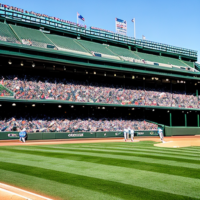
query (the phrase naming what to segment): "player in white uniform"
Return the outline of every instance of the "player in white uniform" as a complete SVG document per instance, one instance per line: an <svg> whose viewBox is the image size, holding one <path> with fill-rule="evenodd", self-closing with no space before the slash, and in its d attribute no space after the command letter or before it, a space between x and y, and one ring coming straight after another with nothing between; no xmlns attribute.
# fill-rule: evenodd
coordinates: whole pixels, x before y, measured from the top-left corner
<svg viewBox="0 0 200 200"><path fill-rule="evenodd" d="M133 142L134 134L134 130L132 129L130 129L130 126L127 131L128 131L129 136L131 137L131 141Z"/></svg>
<svg viewBox="0 0 200 200"><path fill-rule="evenodd" d="M124 128L124 140L127 141L127 136L128 130Z"/></svg>
<svg viewBox="0 0 200 200"><path fill-rule="evenodd" d="M134 135L134 130L132 129L130 130L131 136L131 140L133 143Z"/></svg>
<svg viewBox="0 0 200 200"><path fill-rule="evenodd" d="M162 142L163 144L164 140L163 131L161 128L158 128L158 134L160 138L160 139Z"/></svg>

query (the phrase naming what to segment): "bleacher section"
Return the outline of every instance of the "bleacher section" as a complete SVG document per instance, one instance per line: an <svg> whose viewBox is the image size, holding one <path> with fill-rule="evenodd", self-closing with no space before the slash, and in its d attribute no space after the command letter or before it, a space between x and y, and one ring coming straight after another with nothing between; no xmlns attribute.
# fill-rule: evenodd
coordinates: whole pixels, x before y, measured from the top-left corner
<svg viewBox="0 0 200 200"><path fill-rule="evenodd" d="M13 30L21 40L24 45L35 46L35 47L48 48L54 48L55 46L41 31L33 29L22 27L20 26L10 25Z"/></svg>
<svg viewBox="0 0 200 200"><path fill-rule="evenodd" d="M58 50L67 51L75 53L79 53L83 54L90 55L83 47L76 42L76 40L68 37L54 35L52 34L47 34L46 36L57 46Z"/></svg>
<svg viewBox="0 0 200 200"><path fill-rule="evenodd" d="M10 29L9 25L0 22L0 41L8 42L13 43L21 44L22 43L18 40L17 39L14 34L12 30Z"/></svg>

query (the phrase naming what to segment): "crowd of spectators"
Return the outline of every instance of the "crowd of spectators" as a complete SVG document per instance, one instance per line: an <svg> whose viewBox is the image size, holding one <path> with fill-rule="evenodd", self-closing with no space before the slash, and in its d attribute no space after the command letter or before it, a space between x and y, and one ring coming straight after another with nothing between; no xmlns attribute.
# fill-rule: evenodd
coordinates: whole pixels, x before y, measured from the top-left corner
<svg viewBox="0 0 200 200"><path fill-rule="evenodd" d="M2 97L6 96L10 96L11 94L11 93L4 89L1 89L0 87L0 96Z"/></svg>
<svg viewBox="0 0 200 200"><path fill-rule="evenodd" d="M27 132L31 133L40 132L92 132L115 131L123 131L125 127L126 128L130 127L131 129L138 130L157 130L157 125L152 123L147 122L144 120L139 119L135 120L129 120L117 118L103 118L99 119L93 118L53 118L44 116L41 118L38 117L32 118L29 116L25 116L27 117L21 117L17 118L13 117L9 119L0 120L0 131L19 131L23 129L24 128L26 128Z"/></svg>
<svg viewBox="0 0 200 200"><path fill-rule="evenodd" d="M88 102L92 103L115 104L119 104L126 105L124 104L143 106L156 106L173 107L194 108L198 108L198 98L192 94L184 94L183 92L175 91L172 93L162 88L158 89L136 87L132 86L125 86L113 84L101 84L96 82L82 81L77 81L64 78L52 78L37 76L23 76L9 75L2 78L1 82L5 87L14 92L14 98L19 99L28 99L26 100L35 99L42 99L61 100L73 102ZM1 97L1 90L0 95Z"/></svg>

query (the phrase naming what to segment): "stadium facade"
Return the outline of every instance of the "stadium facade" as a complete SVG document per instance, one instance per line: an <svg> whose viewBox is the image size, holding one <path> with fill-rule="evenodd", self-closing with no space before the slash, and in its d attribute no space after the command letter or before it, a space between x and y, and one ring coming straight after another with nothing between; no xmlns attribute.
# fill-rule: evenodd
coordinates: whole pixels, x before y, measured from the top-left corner
<svg viewBox="0 0 200 200"><path fill-rule="evenodd" d="M199 97L200 79L200 66L197 62L197 51L144 40L140 40L92 27L88 28L60 19L3 5L0 5L0 36L1 80L0 89L1 131L11 131L6 123L10 119L17 116L27 120L10 123L13 127L12 132L16 130L19 123L29 126L40 115L46 116L46 122L49 116L57 118L47 126L53 127L60 116L73 119L77 116L80 124L81 119L89 119L84 123L89 123L89 129L84 129L84 124L75 129L67 129L73 135L79 137L81 132L87 132L92 138L93 132L102 132L105 137L105 132L109 132L111 136L117 136L120 131L114 128L117 122L135 126L139 135L145 135L145 131L150 135L156 135L156 126L166 125L167 135L173 135L173 127L180 126L180 135L184 127L193 127L191 134L196 134L200 125L199 121L200 105ZM97 124L98 119L100 122L106 118L110 119L104 123L106 128L93 129L92 124ZM50 137L55 137L55 132L61 132L62 128L55 129L49 128L52 133ZM34 129L38 131L40 124ZM46 129L40 127L42 132ZM76 127L74 120L72 125ZM34 115L34 119L29 118ZM132 125L130 121L135 121Z"/></svg>

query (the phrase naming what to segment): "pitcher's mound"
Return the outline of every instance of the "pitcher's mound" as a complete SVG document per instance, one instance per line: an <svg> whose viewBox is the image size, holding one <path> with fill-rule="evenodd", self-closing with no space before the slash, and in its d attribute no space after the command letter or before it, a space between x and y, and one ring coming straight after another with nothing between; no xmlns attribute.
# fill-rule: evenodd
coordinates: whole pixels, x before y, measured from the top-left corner
<svg viewBox="0 0 200 200"><path fill-rule="evenodd" d="M196 146L200 146L200 140L198 139L196 140L188 140L172 141L167 142L163 143L155 144L153 145L159 147L163 147L178 148L183 147Z"/></svg>

